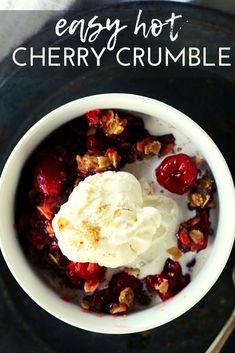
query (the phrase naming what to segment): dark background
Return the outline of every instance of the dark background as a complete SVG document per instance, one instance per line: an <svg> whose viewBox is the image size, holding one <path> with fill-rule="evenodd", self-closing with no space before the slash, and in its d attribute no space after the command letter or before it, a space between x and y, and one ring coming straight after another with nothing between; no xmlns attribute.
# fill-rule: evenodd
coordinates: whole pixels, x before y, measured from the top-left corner
<svg viewBox="0 0 235 353"><path fill-rule="evenodd" d="M1 168L14 145L27 129L47 112L64 103L76 98L98 93L113 92L126 92L140 94L161 100L181 110L200 124L215 141L223 153L235 177L235 163L233 153L235 149L235 115L234 111L235 77L234 54L232 58L233 67L215 68L184 68L174 65L167 68L152 68L148 66L135 68L118 67L111 54L105 61L102 67L98 68L91 64L88 68L51 68L43 68L37 64L33 67L17 68L8 56L0 65L0 159ZM148 332L118 336L91 333L71 327L54 318L42 310L26 295L13 278L1 256L0 295L0 353L34 353L90 352L98 353L107 350L114 353L137 352L161 353L170 352L182 352L203 353L226 321L234 306L234 290L231 276L235 253L234 251L218 281L204 298L193 308L185 314L172 322ZM171 45L172 49L176 50L185 46L207 46L210 60L215 58L217 46L231 46L234 53L235 41L235 20L231 15L217 11L175 2L138 2L96 1L87 1L83 0L73 6L74 11L67 14L73 18L89 18L96 14L103 18L110 17L119 18L130 25L134 22L139 8L143 9L146 21L154 17L166 19L172 11L183 14L189 21L187 30L183 30L178 41ZM51 20L41 32L28 41L25 45L37 47L52 45L56 40ZM125 36L120 36L120 46L162 46L169 45L169 38L163 34L156 44L151 38L145 42ZM233 334L222 351L224 353L231 353L235 351L235 335ZM77 36L64 38L60 46L78 46ZM235 10L235 6L228 2L226 10L230 13ZM33 13L23 12L18 16L24 16L26 21ZM102 42L97 41L96 46L101 46Z"/></svg>

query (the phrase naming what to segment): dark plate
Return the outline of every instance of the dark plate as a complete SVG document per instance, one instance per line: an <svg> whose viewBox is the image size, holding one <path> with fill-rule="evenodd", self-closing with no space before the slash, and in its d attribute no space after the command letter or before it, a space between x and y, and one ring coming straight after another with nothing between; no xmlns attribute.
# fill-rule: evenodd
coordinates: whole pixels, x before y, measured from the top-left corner
<svg viewBox="0 0 235 353"><path fill-rule="evenodd" d="M1 167L15 144L25 131L36 121L46 113L58 106L73 99L97 93L114 92L124 92L140 94L161 100L179 109L191 117L207 131L222 151L235 177L235 161L233 153L235 149L235 119L234 106L235 84L235 67L185 68L174 65L166 68L149 66L133 68L117 66L113 55L107 55L101 67L96 67L91 61L89 67L63 68L58 67L44 68L37 64L33 67L15 69L8 57L0 66L0 141ZM193 308L181 317L170 323L146 333L117 336L89 333L69 326L52 317L37 306L15 282L1 257L0 296L0 352L8 353L23 352L58 352L102 352L106 350L114 353L123 352L188 352L197 353L204 352L231 312L234 302L234 291L231 279L232 257L217 282L206 296ZM215 11L173 3L132 3L102 9L94 13L103 18L110 17L119 18L133 27L137 12L141 6L146 20L156 17L163 19L167 18L171 12L180 13L189 21L183 28L178 40L170 45L167 31L158 38L151 38L143 42L140 36L135 38L130 35L120 35L119 46L150 46L155 47L168 45L173 51L186 46L208 47L208 60L215 60L217 47L235 47L235 23L234 18ZM41 47L56 42L53 27L54 23L50 23L26 45ZM59 46L78 46L78 37L66 37L60 42ZM235 345L234 333L222 352L231 353ZM90 18L94 16L92 12L82 14L73 12L68 16ZM96 47L103 46L102 41L97 41ZM30 16L30 13L23 13L19 16Z"/></svg>

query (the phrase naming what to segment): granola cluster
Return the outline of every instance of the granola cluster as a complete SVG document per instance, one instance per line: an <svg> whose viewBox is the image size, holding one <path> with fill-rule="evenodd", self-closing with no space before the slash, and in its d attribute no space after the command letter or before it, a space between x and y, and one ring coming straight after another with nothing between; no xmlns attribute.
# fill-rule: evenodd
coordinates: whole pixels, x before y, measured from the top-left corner
<svg viewBox="0 0 235 353"><path fill-rule="evenodd" d="M200 178L198 179L188 195L189 205L192 208L200 208L202 209L206 207L210 208L214 208L216 206L213 197L214 189L214 185L213 180L207 176L207 173Z"/></svg>

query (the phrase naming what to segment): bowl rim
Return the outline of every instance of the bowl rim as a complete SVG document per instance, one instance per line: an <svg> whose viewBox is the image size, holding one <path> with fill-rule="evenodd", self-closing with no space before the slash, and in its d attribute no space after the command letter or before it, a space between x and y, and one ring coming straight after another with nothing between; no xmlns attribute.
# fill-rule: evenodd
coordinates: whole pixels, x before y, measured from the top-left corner
<svg viewBox="0 0 235 353"><path fill-rule="evenodd" d="M137 95L122 93L109 93L90 96L74 100L55 109L43 117L27 131L17 144L11 153L3 169L0 181L0 210L4 216L0 223L0 245L3 256L9 268L16 280L28 295L40 306L48 312L59 319L76 327L99 333L122 334L143 331L162 325L180 316L194 306L209 290L217 280L227 262L233 245L235 230L235 195L233 181L229 170L224 158L216 145L201 127L180 111L164 103L154 99ZM131 313L126 316L114 317L110 315L95 315L79 309L74 316L74 311L77 306L71 303L63 303L59 296L54 292L38 277L30 266L19 245L13 223L14 199L19 174L24 163L34 148L51 132L64 123L82 115L87 111L98 108L104 109L108 108L130 110L134 112L155 116L171 124L184 134L192 139L193 143L198 147L197 138L203 148L203 154L214 176L218 190L219 210L217 232L212 250L203 268L192 282L178 294L167 301L140 311ZM11 240L16 238L16 241L9 241L9 235ZM222 235L226 233L226 239ZM16 173L11 173L16 169ZM3 235L8 233L8 237Z"/></svg>

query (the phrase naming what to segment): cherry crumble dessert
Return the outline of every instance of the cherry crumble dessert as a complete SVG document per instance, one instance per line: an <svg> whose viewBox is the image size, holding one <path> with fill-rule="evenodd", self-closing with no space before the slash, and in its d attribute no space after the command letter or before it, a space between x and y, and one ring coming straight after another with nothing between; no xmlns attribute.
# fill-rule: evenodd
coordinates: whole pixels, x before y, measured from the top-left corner
<svg viewBox="0 0 235 353"><path fill-rule="evenodd" d="M215 207L214 193L216 188L209 169L205 161L197 155L189 155L179 149L174 134L151 135L145 127L142 119L132 114L122 111L95 109L59 128L42 143L30 158L22 173L16 205L16 224L21 243L28 256L40 273L59 294L63 299L80 304L83 308L91 311L114 314L123 313L148 305L157 300L167 300L182 290L190 281L190 274L196 261L196 254L207 247L208 238L212 233L210 218L211 209ZM153 166L153 182L137 179L134 175L126 171L126 167L132 163L139 163L140 168L144 167L143 163L150 160ZM188 211L186 218L180 206L183 201ZM186 265L183 260L187 252L192 258Z"/></svg>

